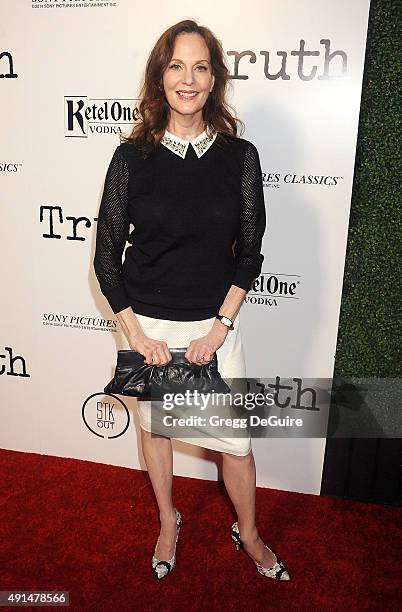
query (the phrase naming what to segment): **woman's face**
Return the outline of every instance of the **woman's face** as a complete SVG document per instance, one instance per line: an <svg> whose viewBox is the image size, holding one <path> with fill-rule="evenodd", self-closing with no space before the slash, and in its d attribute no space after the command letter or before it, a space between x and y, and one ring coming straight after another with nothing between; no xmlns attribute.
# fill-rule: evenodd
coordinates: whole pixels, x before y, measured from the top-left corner
<svg viewBox="0 0 402 612"><path fill-rule="evenodd" d="M182 33L176 37L172 58L163 75L163 84L167 101L172 110L182 115L194 115L200 112L205 103L214 84L214 77L211 72L210 53L203 37L197 33Z"/></svg>

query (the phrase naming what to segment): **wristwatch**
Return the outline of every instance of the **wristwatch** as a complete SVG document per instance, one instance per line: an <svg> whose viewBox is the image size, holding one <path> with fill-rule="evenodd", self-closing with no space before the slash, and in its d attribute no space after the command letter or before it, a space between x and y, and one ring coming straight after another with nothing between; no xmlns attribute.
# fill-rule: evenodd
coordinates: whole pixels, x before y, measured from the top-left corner
<svg viewBox="0 0 402 612"><path fill-rule="evenodd" d="M225 316L217 314L216 318L230 330L232 330L234 329L233 322L231 319Z"/></svg>

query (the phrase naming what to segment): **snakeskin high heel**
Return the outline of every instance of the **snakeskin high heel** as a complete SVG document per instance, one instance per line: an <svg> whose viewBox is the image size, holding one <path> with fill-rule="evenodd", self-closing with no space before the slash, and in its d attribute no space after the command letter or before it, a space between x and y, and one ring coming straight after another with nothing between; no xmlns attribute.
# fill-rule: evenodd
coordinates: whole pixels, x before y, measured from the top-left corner
<svg viewBox="0 0 402 612"><path fill-rule="evenodd" d="M255 564L257 571L264 576L279 580L290 580L290 576L288 571L283 562L279 559L275 555L276 561L273 566L269 568L265 568L253 560ZM235 544L237 551L244 547L241 540L237 522L235 522L230 529L230 533L231 537ZM272 550L268 546L264 545L274 554Z"/></svg>
<svg viewBox="0 0 402 612"><path fill-rule="evenodd" d="M175 566L176 560L176 547L180 529L182 521L179 511L175 508L176 518L176 533L175 548L173 556L168 560L159 560L155 555L156 549L159 543L160 535L158 538L155 548L151 563L154 575L157 579L161 579L171 572Z"/></svg>

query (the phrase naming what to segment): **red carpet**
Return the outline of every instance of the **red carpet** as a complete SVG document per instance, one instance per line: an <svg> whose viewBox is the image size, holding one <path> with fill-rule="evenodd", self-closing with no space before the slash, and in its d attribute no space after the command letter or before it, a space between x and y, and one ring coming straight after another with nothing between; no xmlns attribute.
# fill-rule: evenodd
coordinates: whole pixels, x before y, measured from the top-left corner
<svg viewBox="0 0 402 612"><path fill-rule="evenodd" d="M347 611L400 609L399 595L401 567L401 509L267 489L257 490L257 523L261 536L286 561L292 576L291 582L276 582L258 574L251 559L242 551L237 553L228 535L230 525L235 519L229 499L222 484L180 477L174 479L174 501L182 515L183 521L177 549L177 564L171 575L158 583L151 573L150 561L159 528L157 508L146 472L76 460L0 450L1 491L0 496L0 590L70 590L70 608L52 608L79 611L127 611L248 610L338 610Z"/></svg>

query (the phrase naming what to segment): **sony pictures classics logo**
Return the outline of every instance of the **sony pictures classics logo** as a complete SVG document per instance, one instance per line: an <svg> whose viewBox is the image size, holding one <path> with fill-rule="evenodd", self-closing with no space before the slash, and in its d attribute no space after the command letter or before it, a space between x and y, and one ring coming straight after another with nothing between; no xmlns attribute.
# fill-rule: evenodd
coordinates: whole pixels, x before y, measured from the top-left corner
<svg viewBox="0 0 402 612"><path fill-rule="evenodd" d="M344 176L334 175L304 174L302 173L290 172L282 174L281 172L268 172L262 171L262 179L264 188L276 189L280 188L282 184L293 185L307 185L331 187L337 186L340 181L344 180Z"/></svg>
<svg viewBox="0 0 402 612"><path fill-rule="evenodd" d="M5 172L14 173L19 171L22 167L22 163L4 162L5 163L0 163L0 172Z"/></svg>
<svg viewBox="0 0 402 612"><path fill-rule="evenodd" d="M120 398L114 395L101 392L93 394L86 399L82 407L82 419L87 428L96 436L107 439L114 439L122 436L128 429L130 422L130 414L128 408Z"/></svg>
<svg viewBox="0 0 402 612"><path fill-rule="evenodd" d="M118 6L118 1L114 0L105 1L93 0L85 0L83 3L83 0L31 0L31 7L37 9L59 9L66 8L73 9L85 9L94 7L99 8L113 8Z"/></svg>

